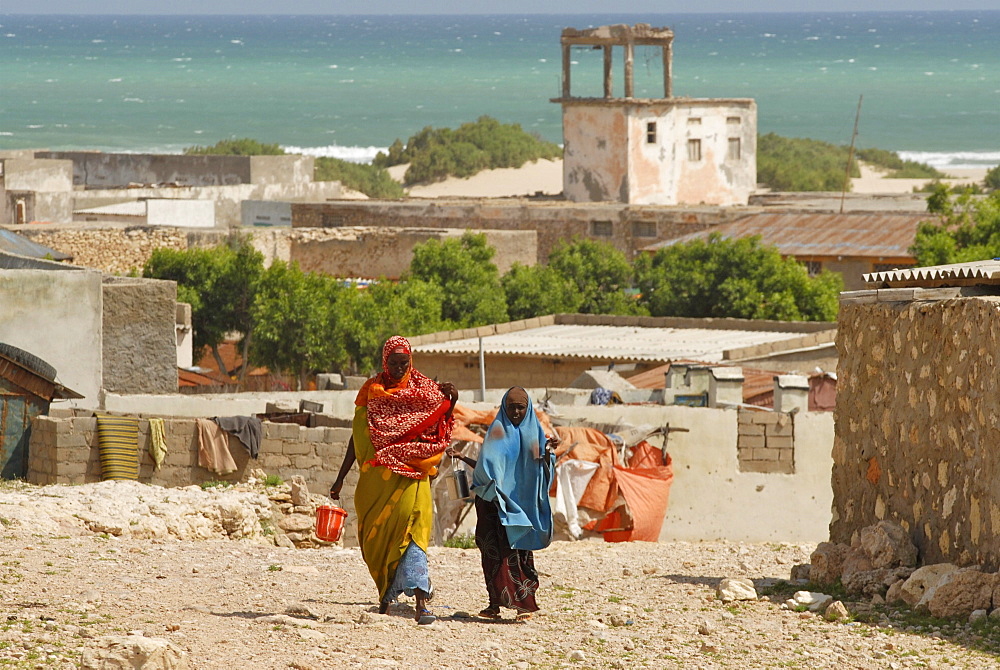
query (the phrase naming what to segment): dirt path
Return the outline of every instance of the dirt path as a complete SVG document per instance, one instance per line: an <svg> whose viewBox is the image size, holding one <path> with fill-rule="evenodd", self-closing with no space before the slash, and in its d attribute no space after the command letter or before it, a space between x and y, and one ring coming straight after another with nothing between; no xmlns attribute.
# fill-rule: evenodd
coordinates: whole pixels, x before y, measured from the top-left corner
<svg viewBox="0 0 1000 670"><path fill-rule="evenodd" d="M99 644L99 637L140 631L147 636L165 638L187 652L190 669L240 668L275 669L424 667L429 668L770 668L774 667L889 668L984 668L1000 666L1000 660L930 634L905 633L897 628L827 622L814 615L786 610L767 599L725 605L715 598L715 587L722 577L750 577L760 586L769 578L788 578L792 564L808 561L811 545L747 545L731 543L606 544L599 542L557 543L535 556L543 581L537 599L544 610L530 623L488 623L466 617L486 605L477 550L433 548L431 568L437 594L432 604L440 620L427 627L412 622L412 600L394 607L386 617L375 613L374 590L357 549L283 549L248 540L144 541L103 536L40 536L2 526L4 557L0 572L3 624L0 633L0 667L75 668L85 647ZM291 606L318 618L281 618Z"/></svg>

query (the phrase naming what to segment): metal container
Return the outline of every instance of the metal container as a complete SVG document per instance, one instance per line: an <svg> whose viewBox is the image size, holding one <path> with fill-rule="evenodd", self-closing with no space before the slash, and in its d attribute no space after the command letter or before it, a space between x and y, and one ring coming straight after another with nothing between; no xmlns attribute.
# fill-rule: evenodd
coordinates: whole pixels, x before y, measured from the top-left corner
<svg viewBox="0 0 1000 670"><path fill-rule="evenodd" d="M453 465L453 469L447 481L447 485L449 496L452 500L462 500L466 501L471 500L472 496L470 488L469 473L464 463L457 460Z"/></svg>

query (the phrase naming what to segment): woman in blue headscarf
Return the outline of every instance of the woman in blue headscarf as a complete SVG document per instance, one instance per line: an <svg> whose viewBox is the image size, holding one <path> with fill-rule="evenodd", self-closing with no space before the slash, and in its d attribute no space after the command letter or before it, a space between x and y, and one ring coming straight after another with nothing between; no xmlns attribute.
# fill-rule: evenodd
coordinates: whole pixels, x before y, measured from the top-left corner
<svg viewBox="0 0 1000 670"><path fill-rule="evenodd" d="M524 389L515 386L504 395L499 412L486 434L478 462L466 457L459 457L474 468L473 481L477 519L475 538L480 552L490 604L480 612L479 617L496 620L501 618L500 607L515 609L517 620L527 620L538 608L534 596L539 584L531 552L549 546L552 534L552 516L548 493L553 477L555 456L552 451L558 442L558 437L547 438L534 412L530 398Z"/></svg>

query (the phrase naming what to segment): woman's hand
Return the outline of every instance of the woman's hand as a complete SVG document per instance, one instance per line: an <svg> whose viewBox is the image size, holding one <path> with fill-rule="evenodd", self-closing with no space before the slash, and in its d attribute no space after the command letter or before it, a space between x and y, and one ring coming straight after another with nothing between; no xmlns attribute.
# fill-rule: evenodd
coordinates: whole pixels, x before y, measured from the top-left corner
<svg viewBox="0 0 1000 670"><path fill-rule="evenodd" d="M450 401L453 405L457 402L459 394L457 389L453 383L449 382L443 382L438 384L439 389Z"/></svg>
<svg viewBox="0 0 1000 670"><path fill-rule="evenodd" d="M547 436L545 447L546 451L553 454L561 443L561 440L557 434L551 436Z"/></svg>
<svg viewBox="0 0 1000 670"><path fill-rule="evenodd" d="M343 480L339 479L332 484L329 492L330 494L330 498L334 500L339 500L341 491L343 484Z"/></svg>

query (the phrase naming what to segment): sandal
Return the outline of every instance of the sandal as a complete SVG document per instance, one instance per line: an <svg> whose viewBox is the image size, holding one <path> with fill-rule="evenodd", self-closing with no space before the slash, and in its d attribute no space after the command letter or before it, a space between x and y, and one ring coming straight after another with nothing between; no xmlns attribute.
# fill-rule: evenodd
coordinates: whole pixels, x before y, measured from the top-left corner
<svg viewBox="0 0 1000 670"><path fill-rule="evenodd" d="M529 620L533 617L531 612L518 612L515 619L518 622L524 622Z"/></svg>
<svg viewBox="0 0 1000 670"><path fill-rule="evenodd" d="M418 625L428 625L434 623L436 620L436 616L432 614L428 609L422 609L418 611L416 620Z"/></svg>
<svg viewBox="0 0 1000 670"><path fill-rule="evenodd" d="M491 606L486 608L479 612L478 617L491 620L500 620L502 617L498 606Z"/></svg>

